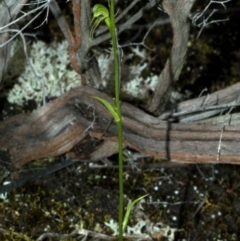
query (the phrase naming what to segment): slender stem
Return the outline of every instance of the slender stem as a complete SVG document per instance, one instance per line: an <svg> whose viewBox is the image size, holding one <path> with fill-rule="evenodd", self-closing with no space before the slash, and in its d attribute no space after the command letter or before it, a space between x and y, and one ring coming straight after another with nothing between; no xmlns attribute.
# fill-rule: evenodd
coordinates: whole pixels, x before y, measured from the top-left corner
<svg viewBox="0 0 240 241"><path fill-rule="evenodd" d="M122 122L121 108L120 101L120 69L119 56L119 52L117 40L117 35L115 23L114 10L114 0L111 0L110 9L110 17L111 21L110 30L112 39L112 43L114 58L114 66L115 88L115 107L118 115L120 119L117 123L118 139L118 147L119 169L119 221L118 219L119 225L119 241L123 241L123 191L123 143Z"/></svg>
<svg viewBox="0 0 240 241"><path fill-rule="evenodd" d="M122 137L123 139L122 132L122 121L121 121L117 123L118 131L118 148L119 156L118 154L119 162L119 221L118 219L119 225L119 241L122 241L123 239L123 201L124 190L123 189L123 147L122 142L123 144Z"/></svg>

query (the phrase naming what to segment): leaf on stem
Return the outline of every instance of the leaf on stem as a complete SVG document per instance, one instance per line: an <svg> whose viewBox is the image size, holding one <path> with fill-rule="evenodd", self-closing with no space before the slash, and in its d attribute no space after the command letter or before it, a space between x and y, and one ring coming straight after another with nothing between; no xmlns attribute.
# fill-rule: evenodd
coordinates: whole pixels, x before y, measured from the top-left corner
<svg viewBox="0 0 240 241"><path fill-rule="evenodd" d="M123 231L124 234L124 231L127 225L129 218L130 213L133 208L135 204L150 194L146 194L146 195L140 197L134 200L128 204L127 208L124 218L122 225Z"/></svg>
<svg viewBox="0 0 240 241"><path fill-rule="evenodd" d="M114 118L116 122L119 122L120 120L119 116L116 111L116 108L110 103L104 99L96 96L94 96L92 97L96 99L103 104L108 110Z"/></svg>

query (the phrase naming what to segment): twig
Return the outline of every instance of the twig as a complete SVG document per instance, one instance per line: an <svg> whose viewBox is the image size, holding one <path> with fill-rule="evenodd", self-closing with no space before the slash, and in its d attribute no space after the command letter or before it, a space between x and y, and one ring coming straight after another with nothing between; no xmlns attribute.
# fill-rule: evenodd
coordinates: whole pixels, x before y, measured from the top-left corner
<svg viewBox="0 0 240 241"><path fill-rule="evenodd" d="M39 241L43 240L47 238L53 238L64 239L72 237L76 235L80 235L84 237L84 238L89 236L101 239L102 240L112 240L113 238L113 237L99 233L85 229L79 229L75 230L69 234L50 233L48 233L43 234L39 237L38 237L37 241Z"/></svg>
<svg viewBox="0 0 240 241"><path fill-rule="evenodd" d="M24 27L20 29L18 33L17 33L5 42L4 43L0 45L0 48L4 46L10 42L11 41L18 36L19 32L21 32L28 26L39 16L43 13L46 8L48 12L49 4L49 3L47 0L45 3L41 5L26 13L22 12L23 14L23 15L16 19L1 27L0 28L0 34L3 30L7 29L14 24L15 24L27 16L40 10L40 12L33 17Z"/></svg>
<svg viewBox="0 0 240 241"><path fill-rule="evenodd" d="M62 161L60 162L47 167L39 171L28 174L19 174L17 179L14 180L10 182L6 185L0 186L0 194L3 193L4 193L22 186L28 182L30 182L39 179L48 175L52 173L56 172L73 164L76 163L76 160L69 159L69 160Z"/></svg>
<svg viewBox="0 0 240 241"><path fill-rule="evenodd" d="M103 234L89 230L85 229L77 229L79 230L75 230L69 234L50 233L47 233L43 234L39 237L38 237L37 241L41 241L45 239L46 238L53 238L64 239L72 237L76 235L80 235L84 237L84 238L89 237L96 238L100 240L114 240L117 238L115 237ZM150 241L153 239L147 234L133 234L131 235L127 234L123 236L129 239L134 239L141 240Z"/></svg>
<svg viewBox="0 0 240 241"><path fill-rule="evenodd" d="M219 143L217 153L217 161L219 162L220 161L221 149L222 140L224 129L225 131L225 125L224 125L221 131L220 138L219 139Z"/></svg>
<svg viewBox="0 0 240 241"><path fill-rule="evenodd" d="M145 47L147 49L151 51L153 51L153 49L149 48L145 43L145 41L150 32L153 28L158 20L156 20L150 27L144 36L141 42L139 43L130 43L123 45L119 46L122 48L129 46L137 46L141 45Z"/></svg>
<svg viewBox="0 0 240 241"><path fill-rule="evenodd" d="M174 113L170 113L167 115L165 115L160 118L161 120L165 120L169 118L175 118L184 116L189 115L193 115L193 114L205 112L215 110L225 110L231 108L237 107L240 106L240 103L236 103L238 104L225 104L214 106L205 106L189 111L185 111Z"/></svg>
<svg viewBox="0 0 240 241"><path fill-rule="evenodd" d="M192 19L192 23L194 26L198 26L200 29L200 30L197 37L198 39L201 34L204 28L205 27L213 23L218 24L219 22L223 22L229 20L228 18L226 19L215 20L209 21L209 20L214 14L214 13L218 11L219 10L213 9L212 11L205 19L204 15L207 11L209 9L210 5L214 3L216 4L220 4L226 9L225 3L227 3L231 1L232 0L219 1L215 1L211 0L209 3L202 12L195 14ZM201 18L203 18L203 21L199 23L196 22Z"/></svg>
<svg viewBox="0 0 240 241"><path fill-rule="evenodd" d="M116 23L120 21L133 7L137 4L137 2L141 1L139 0L135 0L125 9L124 10L117 18L116 16Z"/></svg>
<svg viewBox="0 0 240 241"><path fill-rule="evenodd" d="M76 72L80 74L82 84L85 85L85 79L82 73L82 70L78 63L77 59L76 58L76 53L79 48L80 48L81 42L81 28L80 24L81 10L81 0L73 0L73 7L74 23L74 27L75 35L74 37L67 22L62 13L56 0L52 0L50 4L50 8L65 38L68 42L70 47L69 50L70 61L73 68Z"/></svg>
<svg viewBox="0 0 240 241"><path fill-rule="evenodd" d="M86 82L84 76L83 78L82 70L78 63L76 56L76 53L79 48L80 48L81 42L81 26L80 22L81 18L81 0L74 0L72 1L73 5L73 9L74 21L74 25L75 37L73 45L71 46L69 51L70 59L72 65L76 72L78 72L81 76L81 81L83 85L86 85Z"/></svg>
<svg viewBox="0 0 240 241"><path fill-rule="evenodd" d="M8 32L2 33L3 28L5 31L9 28L4 26L8 25L11 21L11 20L15 18L21 9L23 5L27 0L20 0L16 2L15 0L8 0L7 3L5 1L1 1L0 16L0 47L1 45L0 49L0 63L1 61L0 68L0 83L3 79L3 77L6 71L8 66L9 54L8 55L9 50L8 46L6 45L6 41L7 43L9 37L9 33Z"/></svg>
<svg viewBox="0 0 240 241"><path fill-rule="evenodd" d="M50 5L50 9L54 16L61 30L64 35L65 39L66 39L70 46L74 45L74 41L75 41L69 26L66 20L62 14L61 10L58 4L55 0L51 0Z"/></svg>

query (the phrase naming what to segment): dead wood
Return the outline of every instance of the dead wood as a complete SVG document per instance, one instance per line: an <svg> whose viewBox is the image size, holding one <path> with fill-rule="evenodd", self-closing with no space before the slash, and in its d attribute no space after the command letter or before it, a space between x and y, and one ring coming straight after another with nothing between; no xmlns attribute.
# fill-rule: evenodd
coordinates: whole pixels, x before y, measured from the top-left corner
<svg viewBox="0 0 240 241"><path fill-rule="evenodd" d="M159 77L158 83L152 99L148 100L148 102L142 107L147 111L157 116L161 114L165 109L170 97L174 87L175 82L177 81L181 72L184 63L187 50L187 43L189 35L189 27L188 16L195 0L181 0L177 1L171 0L165 0L162 2L162 6L165 12L169 15L170 21L173 31L173 43L170 55Z"/></svg>
<svg viewBox="0 0 240 241"><path fill-rule="evenodd" d="M6 1L2 1L0 4L0 64L0 84L2 80L7 68L9 57L8 50L9 52L9 45L5 43L7 42L9 38L9 34L13 28L12 26L4 27L7 25L12 21L13 21L21 9L27 1L28 0L10 0Z"/></svg>
<svg viewBox="0 0 240 241"><path fill-rule="evenodd" d="M207 94L201 97L194 99L188 100L178 104L175 109L165 112L159 116L159 119L164 120L168 120L172 117L178 120L178 122L187 123L205 119L209 118L225 110L229 110L229 107L224 108L224 105L239 105L239 99L240 83L237 83L224 89L219 91L217 91L211 94ZM215 107L214 110L209 110L208 107ZM218 119L224 118L223 116L219 116ZM221 124L218 120L215 124ZM217 106L222 106L222 108L218 109ZM229 125L232 122L230 121ZM224 122L225 124L228 122Z"/></svg>
<svg viewBox="0 0 240 241"><path fill-rule="evenodd" d="M117 148L116 125L112 123L112 118L104 106L91 97L96 95L111 101L107 95L89 87L81 87L63 95L45 106L38 109L29 114L23 114L15 116L5 121L0 124L0 138L1 153L8 154L10 163L15 167L19 168L32 160L50 156L58 156L65 153L70 157L92 161L100 160L117 152ZM169 160L174 162L189 163L229 163L236 164L240 163L240 151L238 147L240 139L240 129L234 126L212 126L207 126L192 124L171 123L165 121L161 121L157 118L150 115L127 103L122 103L124 131L124 145L130 147L137 151L151 155L155 157Z"/></svg>
<svg viewBox="0 0 240 241"><path fill-rule="evenodd" d="M189 30L188 15L195 0L181 0L177 1L169 0L163 0L162 6L169 16L173 31L173 44L170 56L159 78L159 82L153 97L142 108L148 111L151 115L129 104L123 102L122 107L124 131L124 145L140 152L148 154L157 158L165 159L173 162L188 163L229 163L236 164L240 163L240 151L238 147L240 130L235 126L225 125L223 120L213 120L222 125L202 125L194 124L193 121L208 118L229 107L224 107L220 109L201 112L199 108L203 109L221 104L231 104L238 105L238 96L240 83L208 96L180 103L176 108L174 117L173 111L161 114L166 106L174 85L181 71L186 53ZM99 96L111 102L111 97L87 86L77 88L61 96L55 100L29 114L20 114L0 123L0 157L1 161L16 168L20 168L32 160L52 156L58 156L64 154L71 158L93 161L101 160L117 152L117 139L116 127L109 112L91 96ZM99 78L86 58L88 52L98 38L92 40L89 35L90 9L88 0L74 0L75 37L71 32L67 23L57 7L57 2L53 0L50 6L63 32L71 47L70 54L77 52L72 63L76 71L96 82ZM232 116L234 123L238 123L238 117ZM80 18L81 31L78 30ZM156 118L152 115L161 115ZM172 123L176 120L181 123Z"/></svg>

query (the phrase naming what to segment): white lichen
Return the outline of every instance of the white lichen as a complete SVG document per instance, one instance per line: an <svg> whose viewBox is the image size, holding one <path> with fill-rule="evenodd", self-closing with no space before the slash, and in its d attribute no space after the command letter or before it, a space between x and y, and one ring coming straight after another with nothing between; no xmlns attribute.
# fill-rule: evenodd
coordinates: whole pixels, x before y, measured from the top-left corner
<svg viewBox="0 0 240 241"><path fill-rule="evenodd" d="M167 238L168 240L169 241L173 241L175 237L175 232L179 230L175 228L171 228L171 227L167 225L163 225L158 223L156 224L149 222L149 220L139 220L133 227L127 226L126 233L124 234L135 236L133 235L138 235L139 239L141 235L149 235L153 237L161 234L161 236ZM108 222L103 223L113 231L113 236L118 236L118 223L112 219ZM143 230L148 230L148 232L143 232Z"/></svg>
<svg viewBox="0 0 240 241"><path fill-rule="evenodd" d="M24 70L20 75L17 80L17 82L14 86L9 92L7 97L9 102L22 106L29 100L34 100L38 106L42 105L45 98L50 99L61 95L72 88L79 86L81 84L80 80L80 76L74 71L70 67L70 63L68 55L68 44L66 40L60 43L55 42L49 45L41 41L36 41L38 42L34 42L30 48L29 57L26 63Z"/></svg>
<svg viewBox="0 0 240 241"><path fill-rule="evenodd" d="M20 44L15 41L10 52L13 59L8 75L6 75L5 82L11 82L17 75L17 78L13 87L7 94L8 102L22 106L30 100L34 100L37 104L37 106L41 106L45 101L59 96L73 88L81 85L80 77L75 71L71 69L68 52L68 44L66 40L60 43L54 42L49 45L41 41L37 41L28 47L28 52L29 58L26 60L23 50L19 51ZM143 101L149 99L154 92L160 76L149 73L146 77L146 72L148 65L149 58L145 49L142 49L138 46L133 46L127 55L123 55L122 66L121 92L125 101L129 101L138 100ZM109 94L112 94L114 90L114 82L113 57L111 53L103 53L101 54L96 54L96 56L101 74L101 79L99 82L100 90ZM132 65L126 64L127 60L130 63L134 56L139 57L138 63ZM21 53L20 59L16 53L16 52ZM113 91L107 91L109 87ZM17 68L21 66L21 71ZM145 76L143 76L143 72L145 72Z"/></svg>
<svg viewBox="0 0 240 241"><path fill-rule="evenodd" d="M104 222L105 226L109 227L113 233L113 236L117 236L118 234L118 223L112 219L108 222Z"/></svg>
<svg viewBox="0 0 240 241"><path fill-rule="evenodd" d="M123 93L124 98L127 97L125 100L145 100L149 98L149 93L153 93L157 84L158 80L158 75L149 74L149 76L145 77L142 76L143 72L148 68L148 64L146 61L148 57L145 49L142 49L138 46L134 46L130 48L131 52L124 56L121 63L121 93ZM114 72L113 59L112 53L108 54L101 54L97 56L98 65L101 72L101 84L102 90L108 92L107 88L113 88L114 77L113 72ZM127 60L130 63L134 56L137 56L139 59L137 64L132 65L126 64ZM108 83L112 80L112 84Z"/></svg>
<svg viewBox="0 0 240 241"><path fill-rule="evenodd" d="M144 199L139 202L135 206L133 214L137 223L133 226L128 226L127 225L125 234L129 236L137 236L139 239L141 236L145 237L145 235L149 235L151 237L155 237L159 236L164 237L168 239L168 241L173 241L175 237L175 232L179 230L175 228L171 228L171 227L160 222L157 223L151 222L147 215L145 214L143 205L141 204L146 203ZM117 236L118 234L118 223L112 219L108 222L103 223L112 230L113 234L113 236Z"/></svg>

